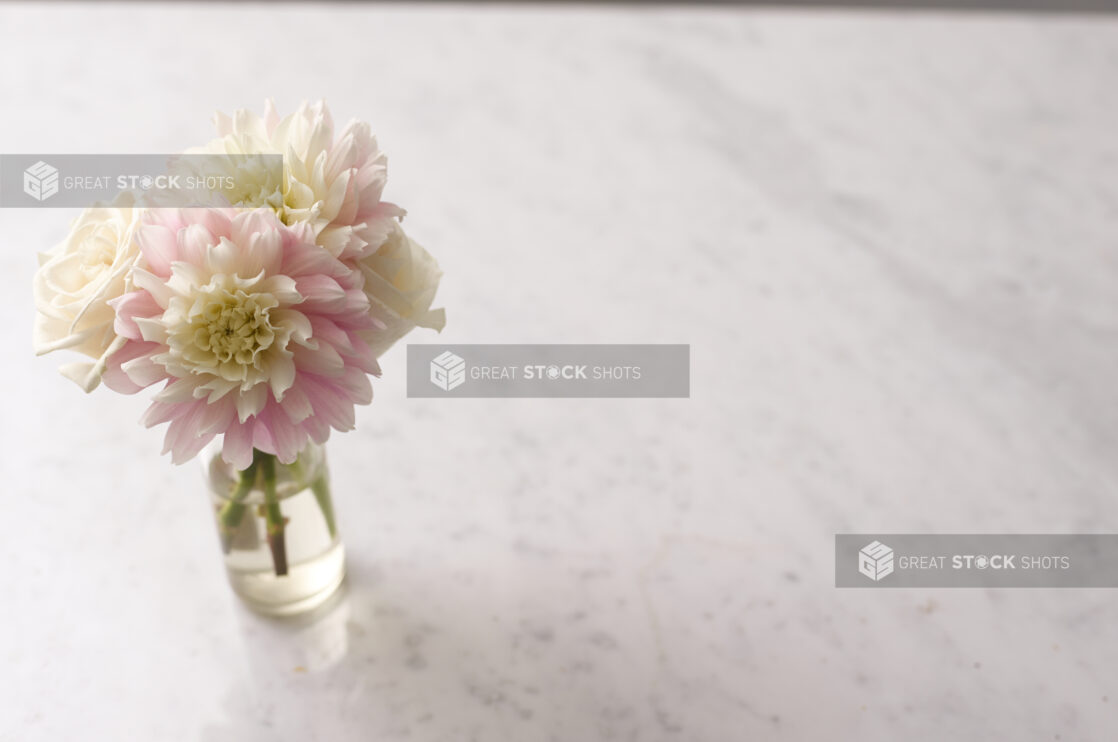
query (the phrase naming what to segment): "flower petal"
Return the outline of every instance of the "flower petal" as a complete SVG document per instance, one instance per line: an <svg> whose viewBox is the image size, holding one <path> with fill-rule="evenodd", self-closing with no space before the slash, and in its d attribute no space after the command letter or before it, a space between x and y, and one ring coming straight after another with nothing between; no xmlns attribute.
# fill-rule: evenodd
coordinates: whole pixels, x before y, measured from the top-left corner
<svg viewBox="0 0 1118 742"><path fill-rule="evenodd" d="M257 415L264 407L268 400L268 386L263 383L259 383L247 390L242 390L236 398L235 403L239 421L243 423L251 417Z"/></svg>
<svg viewBox="0 0 1118 742"><path fill-rule="evenodd" d="M223 441L222 458L240 472L247 469L252 462L252 424L246 424L233 420L225 431Z"/></svg>

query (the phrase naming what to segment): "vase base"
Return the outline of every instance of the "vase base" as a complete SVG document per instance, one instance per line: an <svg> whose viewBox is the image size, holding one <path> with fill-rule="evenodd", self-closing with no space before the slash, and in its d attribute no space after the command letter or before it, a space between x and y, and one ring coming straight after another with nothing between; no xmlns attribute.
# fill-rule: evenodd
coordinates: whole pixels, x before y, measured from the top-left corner
<svg viewBox="0 0 1118 742"><path fill-rule="evenodd" d="M329 550L312 560L290 565L288 575L276 576L273 570L246 570L228 569L228 579L235 593L254 611L271 616L292 616L310 611L325 603L337 590L345 578L345 557L343 544L339 539Z"/></svg>

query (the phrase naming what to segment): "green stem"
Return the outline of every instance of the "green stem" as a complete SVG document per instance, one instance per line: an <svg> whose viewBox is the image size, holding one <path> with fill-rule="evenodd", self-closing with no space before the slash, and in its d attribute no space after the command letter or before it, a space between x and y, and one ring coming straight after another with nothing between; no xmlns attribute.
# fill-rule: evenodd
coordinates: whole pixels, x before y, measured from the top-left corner
<svg viewBox="0 0 1118 742"><path fill-rule="evenodd" d="M228 554L231 550L233 539L239 527L247 508L243 501L251 492L256 480L257 466L255 461L240 473L236 488L218 512L218 520L219 530L223 551Z"/></svg>
<svg viewBox="0 0 1118 742"><path fill-rule="evenodd" d="M323 464L321 475L309 485L313 493L328 528L329 533L332 538L337 536L336 522L329 485L328 472ZM294 478L301 483L305 483L305 471L300 460L296 459L289 467Z"/></svg>
<svg viewBox="0 0 1118 742"><path fill-rule="evenodd" d="M266 521L268 542L272 555L275 574L279 576L287 575L288 570L284 532L287 519L282 515L276 490L275 456L254 449L254 461L259 464L263 476L264 498L263 508Z"/></svg>
<svg viewBox="0 0 1118 742"><path fill-rule="evenodd" d="M331 495L328 480L328 474L324 471L311 485L311 488L317 503L325 519L331 538L336 537L336 524Z"/></svg>

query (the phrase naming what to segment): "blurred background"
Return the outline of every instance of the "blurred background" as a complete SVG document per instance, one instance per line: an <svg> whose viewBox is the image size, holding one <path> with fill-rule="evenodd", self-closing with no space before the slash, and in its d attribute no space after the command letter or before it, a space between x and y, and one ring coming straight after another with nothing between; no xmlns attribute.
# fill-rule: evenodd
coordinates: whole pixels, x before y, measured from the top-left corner
<svg viewBox="0 0 1118 742"><path fill-rule="evenodd" d="M0 574L0 740L642 740L1099 740L1112 738L1118 713L1118 602L1109 590L835 590L832 539L837 532L1115 532L1118 528L1118 178L1118 25L1102 3L920 3L918 8L651 4L0 4L0 143L6 153L172 152L210 140L212 112L326 98L337 121L369 120L390 160L387 199L407 206L409 233L441 261L447 329L410 335L414 343L690 343L691 399L406 399L404 344L385 354L373 404L358 410L358 430L329 441L335 500L351 570L343 593L314 617L282 622L249 613L227 587L200 471L159 457L162 433L137 424L147 395L85 394L31 349L35 255L61 241L75 213L57 209L0 211L0 336L4 349L0 468L4 486Z"/></svg>

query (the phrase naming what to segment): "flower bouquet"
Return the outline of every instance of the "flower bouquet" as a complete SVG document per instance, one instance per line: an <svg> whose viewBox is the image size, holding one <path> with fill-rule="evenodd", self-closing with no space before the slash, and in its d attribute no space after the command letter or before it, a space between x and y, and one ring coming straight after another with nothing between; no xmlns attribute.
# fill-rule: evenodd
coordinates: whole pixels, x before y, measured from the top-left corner
<svg viewBox="0 0 1118 742"><path fill-rule="evenodd" d="M444 311L430 309L441 273L435 260L402 230L403 209L382 199L387 174L386 159L366 123L352 122L336 136L326 104L304 105L282 119L269 101L262 117L246 111L216 117L218 139L189 152L210 154L228 166L206 207L174 208L161 205L157 194L121 194L113 203L86 208L57 249L43 255L33 284L37 311L33 343L38 354L69 348L89 358L59 369L89 393L100 384L127 395L158 386L141 421L148 427L167 423L163 452L179 465L201 453L232 587L252 605L270 613L292 613L320 604L338 587L344 574L344 557L331 497L323 445L333 429L344 432L355 427L354 405L372 402L370 375L379 376L378 356L416 326L442 330ZM282 172L246 166L240 155L282 155Z"/></svg>

